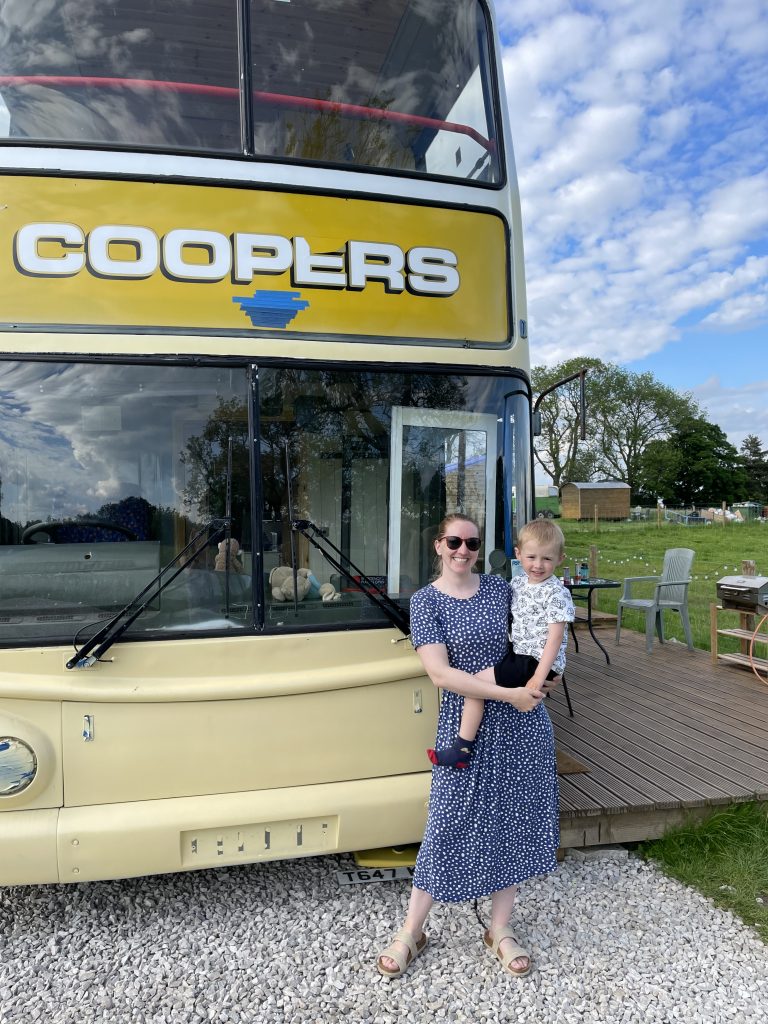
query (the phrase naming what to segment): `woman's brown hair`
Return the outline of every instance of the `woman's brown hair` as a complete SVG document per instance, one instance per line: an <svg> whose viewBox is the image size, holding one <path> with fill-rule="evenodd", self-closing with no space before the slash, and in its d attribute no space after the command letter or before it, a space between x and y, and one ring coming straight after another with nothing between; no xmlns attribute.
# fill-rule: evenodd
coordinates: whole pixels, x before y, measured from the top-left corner
<svg viewBox="0 0 768 1024"><path fill-rule="evenodd" d="M461 513L454 513L446 516L438 526L437 534L435 540L439 540L441 537L445 536L451 523L457 521L467 522L476 527L479 536L480 530L478 522L471 517Z"/></svg>

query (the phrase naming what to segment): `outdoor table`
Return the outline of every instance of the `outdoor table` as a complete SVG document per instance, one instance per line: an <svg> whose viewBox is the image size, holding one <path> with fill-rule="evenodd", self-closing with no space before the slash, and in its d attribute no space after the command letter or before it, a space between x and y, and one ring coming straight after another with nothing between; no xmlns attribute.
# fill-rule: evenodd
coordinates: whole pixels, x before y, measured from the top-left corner
<svg viewBox="0 0 768 1024"><path fill-rule="evenodd" d="M595 590L614 588L622 586L619 581L603 578L589 578L585 579L572 579L568 581L560 580L571 593L574 600L581 600L586 601L587 609L587 625L593 640L603 653L608 664L610 664L610 658L605 648L598 639L594 631L592 617L592 595ZM579 648L575 633L572 626L571 630L577 654ZM586 595L574 592L586 590Z"/></svg>

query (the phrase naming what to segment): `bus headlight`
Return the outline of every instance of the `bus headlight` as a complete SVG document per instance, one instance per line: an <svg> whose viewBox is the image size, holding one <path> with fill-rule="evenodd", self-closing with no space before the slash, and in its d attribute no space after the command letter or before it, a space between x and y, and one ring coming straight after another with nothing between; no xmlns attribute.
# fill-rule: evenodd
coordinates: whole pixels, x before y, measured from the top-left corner
<svg viewBox="0 0 768 1024"><path fill-rule="evenodd" d="M0 798L15 796L28 788L34 782L38 769L38 763L36 754L32 747L23 740L17 737L0 735Z"/></svg>

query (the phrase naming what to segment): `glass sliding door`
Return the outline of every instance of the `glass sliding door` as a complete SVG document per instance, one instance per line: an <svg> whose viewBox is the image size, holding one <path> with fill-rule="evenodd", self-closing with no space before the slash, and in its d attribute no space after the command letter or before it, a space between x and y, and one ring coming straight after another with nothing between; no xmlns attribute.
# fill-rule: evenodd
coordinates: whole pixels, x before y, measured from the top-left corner
<svg viewBox="0 0 768 1024"><path fill-rule="evenodd" d="M498 420L495 414L416 408L392 407L390 479L390 540L388 566L388 588L391 593L413 590L414 584L431 578L434 558L434 541L439 523L450 512L461 512L477 520L482 536L493 539L495 535L496 467ZM481 553L481 563L487 567L488 550Z"/></svg>

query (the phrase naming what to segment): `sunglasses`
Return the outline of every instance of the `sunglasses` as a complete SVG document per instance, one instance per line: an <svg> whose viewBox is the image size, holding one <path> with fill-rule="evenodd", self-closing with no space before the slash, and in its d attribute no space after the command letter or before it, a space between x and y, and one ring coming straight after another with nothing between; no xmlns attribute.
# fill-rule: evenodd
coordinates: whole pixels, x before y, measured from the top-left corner
<svg viewBox="0 0 768 1024"><path fill-rule="evenodd" d="M449 550L456 551L464 544L470 552L477 552L480 548L482 540L478 537L463 538L455 536L444 535L437 540L444 540Z"/></svg>

